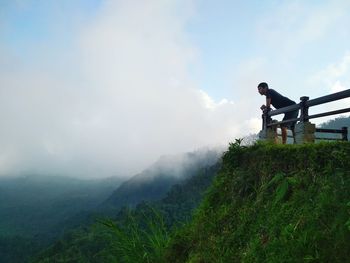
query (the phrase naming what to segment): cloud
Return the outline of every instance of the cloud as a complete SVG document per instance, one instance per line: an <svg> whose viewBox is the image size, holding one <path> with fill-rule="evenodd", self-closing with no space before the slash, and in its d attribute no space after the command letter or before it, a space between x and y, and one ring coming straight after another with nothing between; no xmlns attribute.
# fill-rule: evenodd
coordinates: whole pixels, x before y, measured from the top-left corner
<svg viewBox="0 0 350 263"><path fill-rule="evenodd" d="M99 177L115 175L128 176L140 171L153 162L161 155L189 151L208 145L224 144L247 132L239 126L247 115L237 113L236 104L224 99L217 103L191 79L188 68L196 59L196 48L189 40L185 28L194 8L192 1L121 1L105 1L87 24L72 25L68 36L58 27L57 21L47 21L53 36L56 31L62 42L58 43L48 40L38 45L31 45L29 51L36 56L27 57L13 51L10 55L2 46L0 54L6 54L9 63L0 65L0 118L2 122L0 133L0 174L39 173ZM248 122L245 126L250 128L252 123Z"/></svg>
<svg viewBox="0 0 350 263"><path fill-rule="evenodd" d="M276 56L281 58L281 55L286 62L301 54L301 50L309 44L317 43L315 41L322 41L332 33L336 32L340 29L346 27L343 23L343 19L347 16L347 11L350 6L349 1L327 1L318 5L301 1L288 1L284 4L278 5L272 10L272 14L263 17L257 27L257 31L261 41L268 48L274 49Z"/></svg>
<svg viewBox="0 0 350 263"><path fill-rule="evenodd" d="M308 85L312 87L316 90L322 87L322 91L327 91L319 96L324 96L333 93L339 92L350 88L350 51L346 51L342 58L338 61L330 64L325 68L313 74L307 81ZM327 111L336 110L347 108L350 102L350 98L348 98L329 103L321 106L317 106L318 110L323 112ZM323 118L322 121L323 122L328 120L334 118L334 116L331 117Z"/></svg>
<svg viewBox="0 0 350 263"><path fill-rule="evenodd" d="M346 86L349 86L350 82L350 76L349 78L350 68L350 51L346 51L342 58L338 61L330 64L323 69L318 72L314 73L308 80L308 84L315 86L322 86L330 92L337 92L346 89Z"/></svg>

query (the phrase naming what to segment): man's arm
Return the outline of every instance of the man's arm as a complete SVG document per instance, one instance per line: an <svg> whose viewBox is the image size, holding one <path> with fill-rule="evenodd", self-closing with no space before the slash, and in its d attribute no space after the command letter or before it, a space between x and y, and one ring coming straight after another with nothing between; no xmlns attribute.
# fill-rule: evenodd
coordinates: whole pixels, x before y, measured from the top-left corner
<svg viewBox="0 0 350 263"><path fill-rule="evenodd" d="M271 103L271 98L266 98L266 105L262 105L260 108L261 110L270 109Z"/></svg>
<svg viewBox="0 0 350 263"><path fill-rule="evenodd" d="M269 108L271 107L271 98L266 97L266 107Z"/></svg>

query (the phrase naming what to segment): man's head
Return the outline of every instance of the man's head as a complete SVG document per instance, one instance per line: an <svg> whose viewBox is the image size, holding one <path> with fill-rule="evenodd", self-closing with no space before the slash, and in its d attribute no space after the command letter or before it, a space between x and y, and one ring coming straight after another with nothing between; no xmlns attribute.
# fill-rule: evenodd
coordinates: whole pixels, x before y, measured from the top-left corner
<svg viewBox="0 0 350 263"><path fill-rule="evenodd" d="M266 93L268 89L268 84L264 82L263 82L259 84L258 87L258 92L262 95L266 95Z"/></svg>

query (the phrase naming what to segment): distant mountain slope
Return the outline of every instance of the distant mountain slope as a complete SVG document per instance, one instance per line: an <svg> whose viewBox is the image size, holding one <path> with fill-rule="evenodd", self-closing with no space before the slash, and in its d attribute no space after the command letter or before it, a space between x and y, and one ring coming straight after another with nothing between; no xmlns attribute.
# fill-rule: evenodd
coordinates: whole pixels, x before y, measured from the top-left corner
<svg viewBox="0 0 350 263"><path fill-rule="evenodd" d="M160 211L161 211L168 226L171 227L179 223L183 224L192 218L192 213L198 206L202 200L208 188L209 188L221 166L221 159L216 164L202 169L195 175L186 179L180 183L172 186L170 190L162 200L153 203L153 206ZM141 210L143 208L139 207L136 211Z"/></svg>
<svg viewBox="0 0 350 263"><path fill-rule="evenodd" d="M114 219L119 222L129 221L130 213L134 219L139 223L145 222L145 215L152 213L150 210L155 209L162 214L169 229L178 223L182 224L190 220L194 209L198 206L202 199L206 190L211 184L220 166L220 162L215 165L202 169L196 173L180 182L179 184L173 185L163 199L153 202L141 203L131 210L127 208L120 210L118 214L114 215ZM68 234L63 238L56 242L50 247L41 253L33 262L39 263L50 262L58 262L59 259L63 259L67 262L82 262L86 263L93 262L119 262L113 242L117 237L100 224L96 224L87 228L80 228Z"/></svg>
<svg viewBox="0 0 350 263"><path fill-rule="evenodd" d="M163 156L153 165L138 175L133 177L118 187L120 181L116 182L112 180L98 181L84 181L76 179L69 180L58 177L42 177L1 178L0 183L0 237L0 244L11 244L13 245L0 247L0 257L9 259L2 262L26 262L26 258L34 253L50 240L54 240L64 231L70 231L74 228L81 227L79 231L93 222L95 222L95 218L105 215L115 216L121 207L125 206L134 207L141 202L146 201L159 200L165 196L172 186L194 176L201 170L206 169L217 162L223 152L219 150L202 150L194 152L173 156ZM16 254L18 250L22 250L21 257ZM40 242L34 242L32 235L36 235L35 239Z"/></svg>
<svg viewBox="0 0 350 263"><path fill-rule="evenodd" d="M45 176L31 175L33 176L11 177L0 177L0 236L11 236L18 235L30 237L39 234L47 234L53 226L68 217L73 215L81 210L90 210L98 205L121 183L121 179L115 178L96 180L84 180L59 176Z"/></svg>
<svg viewBox="0 0 350 263"><path fill-rule="evenodd" d="M102 204L101 209L107 210L109 209L116 210L123 206L129 206L133 207L142 201L152 201L162 199L174 184L179 183L185 179L190 177L197 173L202 169L209 167L215 164L222 154L222 150L211 150L207 149L194 152L172 156L162 156L154 165L120 185L106 201Z"/></svg>
<svg viewBox="0 0 350 263"><path fill-rule="evenodd" d="M343 127L348 127L348 141L350 138L350 117L346 117L342 116L328 121L319 125L319 128L330 129L339 129L339 130ZM342 139L341 134L321 133L315 133L316 137L321 138L331 138Z"/></svg>
<svg viewBox="0 0 350 263"><path fill-rule="evenodd" d="M214 149L203 149L193 152L169 156L163 156L154 164L147 169L123 183L107 198L94 210L80 212L73 216L68 218L60 223L56 229L64 229L68 230L80 227L84 225L87 226L95 222L97 218L107 216L114 217L122 207L127 207L132 208L143 202L150 202L160 200L166 196L166 195L174 185L179 184L196 175L200 172L209 168L219 160L223 151L222 147Z"/></svg>
<svg viewBox="0 0 350 263"><path fill-rule="evenodd" d="M60 223L73 216L81 211L93 209L109 196L116 187L121 183L122 179L118 178L112 178L97 180L84 180L60 176L48 176L30 175L32 176L10 177L0 177L0 262L17 263L25 263L29 257L44 247L62 233L66 227Z"/></svg>
<svg viewBox="0 0 350 263"><path fill-rule="evenodd" d="M350 117L346 117L342 116L340 117L336 117L338 118L333 119L321 124L321 127L324 128L328 128L341 129L341 127L349 127L349 131L350 129Z"/></svg>

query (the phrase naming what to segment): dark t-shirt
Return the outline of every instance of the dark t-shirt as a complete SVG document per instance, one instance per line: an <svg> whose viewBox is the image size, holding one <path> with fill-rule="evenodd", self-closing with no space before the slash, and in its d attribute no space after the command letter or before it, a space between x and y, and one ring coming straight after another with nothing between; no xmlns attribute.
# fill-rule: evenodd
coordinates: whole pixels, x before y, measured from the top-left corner
<svg viewBox="0 0 350 263"><path fill-rule="evenodd" d="M266 95L267 98L271 98L271 104L277 109L292 105L296 104L296 103L288 98L283 96L274 90L272 89L268 89Z"/></svg>

